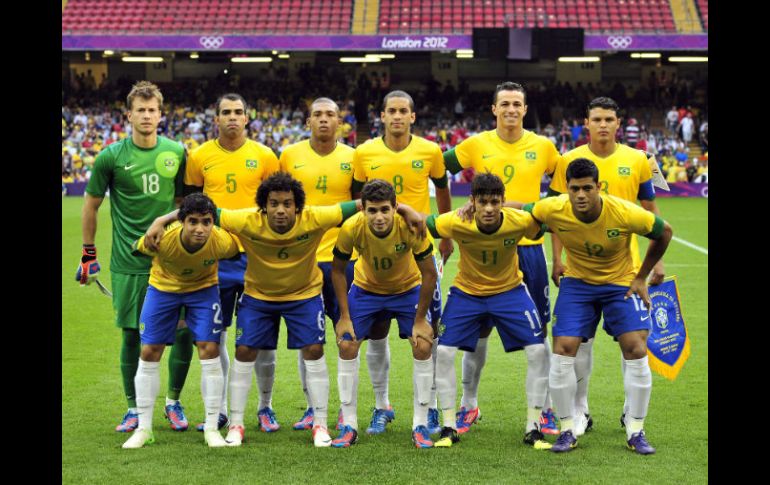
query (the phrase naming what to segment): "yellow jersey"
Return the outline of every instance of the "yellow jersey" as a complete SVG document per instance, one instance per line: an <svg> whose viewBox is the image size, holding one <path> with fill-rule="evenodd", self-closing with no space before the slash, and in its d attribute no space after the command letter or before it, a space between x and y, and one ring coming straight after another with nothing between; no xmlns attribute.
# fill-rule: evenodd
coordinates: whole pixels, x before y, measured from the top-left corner
<svg viewBox="0 0 770 485"><path fill-rule="evenodd" d="M664 228L663 220L652 213L633 203L611 195L600 196L603 202L600 216L591 223L580 222L575 216L567 193L556 197L549 197L533 204L526 205L524 209L530 211L537 221L547 224L551 231L557 233L567 252L566 276L580 279L587 283L597 285L614 284L628 287L639 271L632 260L631 235L636 234L654 238L660 237Z"/></svg>
<svg viewBox="0 0 770 485"><path fill-rule="evenodd" d="M501 139L495 130L489 130L470 137L455 147L454 153L461 167L465 168L472 167L476 173L488 172L499 176L505 185L505 200L517 201L525 203L534 202L540 199L541 180L544 174L553 174L561 157L554 144L547 138L524 129L522 137L514 143L509 143ZM524 238L517 245L542 244L544 239L541 237L534 241Z"/></svg>
<svg viewBox="0 0 770 485"><path fill-rule="evenodd" d="M253 209L230 210L218 209L218 225L239 237L247 255L247 265L245 276L244 292L254 298L271 301L292 301L310 298L320 294L323 281L321 272L317 265L316 252L325 231L340 224L344 220L356 212L354 201L330 206L306 206L297 216L294 226L284 234L277 233L269 227L266 213Z"/></svg>
<svg viewBox="0 0 770 485"><path fill-rule="evenodd" d="M465 223L455 211L437 216L433 215L429 216L426 223L430 231L435 237L452 238L458 245L460 252L459 269L453 284L466 293L477 296L489 296L507 291L519 285L524 278L519 267L517 249L518 243L525 237L532 239L540 232L541 227L529 213L520 210L504 207L502 211L502 225L492 234L483 233L478 229L475 220Z"/></svg>
<svg viewBox="0 0 770 485"><path fill-rule="evenodd" d="M429 177L438 180L446 176L446 170L441 150L437 144L416 135L411 135L411 141L406 148L398 152L393 151L385 145L383 137L371 139L355 148L353 159L354 180L360 182L375 179L382 179L394 185L397 202L407 204L417 211L426 214L430 214Z"/></svg>
<svg viewBox="0 0 770 485"><path fill-rule="evenodd" d="M321 156L311 148L309 140L305 140L286 147L280 156L279 165L281 171L289 173L294 178L302 183L306 196L306 204L311 205L327 205L352 200L352 195L351 189L353 178L352 160L354 149L339 142L333 151L327 155ZM325 232L317 251L317 262L330 262L333 258L332 251L340 229L335 227Z"/></svg>
<svg viewBox="0 0 770 485"><path fill-rule="evenodd" d="M213 226L209 239L200 249L193 253L188 252L181 242L181 234L183 225L178 221L169 225L160 242L158 252L152 251L145 246L145 236L140 237L132 246L134 254L141 253L153 257L152 266L150 272L149 284L159 290L174 293L188 293L209 287L218 284L217 260L233 257L240 252L235 238L226 231Z"/></svg>
<svg viewBox="0 0 770 485"><path fill-rule="evenodd" d="M232 151L224 149L215 138L206 142L189 153L184 179L184 184L203 187L203 192L221 209L242 209L256 206L256 195L259 185L274 172L278 171L278 159L271 149L249 138L239 149Z"/></svg>
<svg viewBox="0 0 770 485"><path fill-rule="evenodd" d="M398 214L394 214L394 226L387 236L379 237L372 233L364 213L358 213L344 223L339 233L333 253L339 258L349 260L354 250L357 250L360 256L354 267L354 284L363 289L374 293L391 295L405 292L419 285L421 281L421 273L416 262L431 256L433 249L431 242L427 238L421 239L410 231L407 222Z"/></svg>

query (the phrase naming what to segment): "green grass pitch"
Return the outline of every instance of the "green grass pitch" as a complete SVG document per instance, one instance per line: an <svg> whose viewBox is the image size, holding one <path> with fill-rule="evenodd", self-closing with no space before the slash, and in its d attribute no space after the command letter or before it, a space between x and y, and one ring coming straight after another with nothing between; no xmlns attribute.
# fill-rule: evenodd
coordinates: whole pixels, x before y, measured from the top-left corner
<svg viewBox="0 0 770 485"><path fill-rule="evenodd" d="M526 358L521 351L505 355L495 331L491 338L487 364L482 375L478 398L484 419L450 449L416 450L410 440L412 413L412 370L410 346L391 331L390 397L397 416L384 435L369 438L363 431L358 444L349 449L314 449L309 431L292 431L290 425L303 414L305 403L298 379L297 352L285 349L286 333L283 328L279 345L273 405L283 429L270 435L257 432L255 383L248 404L246 441L240 449L207 449L201 434L191 429L183 433L172 431L162 416L162 403L167 381L167 350L162 361L161 389L154 415L155 444L140 450L124 450L120 447L128 435L112 431L125 411L118 357L120 334L114 325L110 301L94 285L82 288L73 280L81 245L81 197L64 197L62 215L62 480L66 484L301 483L506 483L615 484L706 483L708 462L708 256L672 240L665 261L668 275L678 275L684 315L690 333L692 354L674 383L653 373L653 391L645 431L658 452L654 456L639 456L625 448L625 433L619 426L623 395L618 346L601 329L597 334L589 400L595 428L580 439L578 449L565 455L533 450L522 443L525 408L524 382ZM664 218L670 222L677 237L707 249L708 245L708 199L657 199ZM195 357L181 398L192 426L204 418L200 391L200 365ZM109 285L110 223L108 201L100 211L97 240L103 280ZM330 376L330 429L333 425L339 405L336 381L337 354L332 329L328 324L326 353ZM366 427L374 401L365 361L362 357L358 412L361 428ZM457 251L447 265L442 286L445 294L457 270ZM460 206L466 199L455 196L453 206ZM231 357L234 336L228 336ZM552 305L558 289L552 287ZM545 243L550 262L550 242ZM457 376L461 370L458 354Z"/></svg>

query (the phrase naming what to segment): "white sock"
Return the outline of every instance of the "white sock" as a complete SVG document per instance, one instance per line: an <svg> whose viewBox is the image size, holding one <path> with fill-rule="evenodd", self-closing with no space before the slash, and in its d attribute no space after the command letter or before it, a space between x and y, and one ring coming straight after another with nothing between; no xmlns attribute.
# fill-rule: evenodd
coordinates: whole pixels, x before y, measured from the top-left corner
<svg viewBox="0 0 770 485"><path fill-rule="evenodd" d="M255 362L242 362L235 358L231 369L229 386L230 392L230 417L231 425L244 425L244 416L250 389L252 383L251 376L252 369L254 368Z"/></svg>
<svg viewBox="0 0 770 485"><path fill-rule="evenodd" d="M328 400L329 392L329 376L325 356L321 356L318 360L304 360L306 371L306 379L308 391L314 411L314 426L318 426L327 427Z"/></svg>
<svg viewBox="0 0 770 485"><path fill-rule="evenodd" d="M652 385L652 377L648 362L648 357L644 355L643 359L625 360L626 368L624 375L624 385L627 402L628 400L629 411L625 418L627 435L630 440L631 435L642 430L644 422L648 409Z"/></svg>
<svg viewBox="0 0 770 485"><path fill-rule="evenodd" d="M138 411L136 407L130 407L126 410L129 412L134 414L138 414Z"/></svg>
<svg viewBox="0 0 770 485"><path fill-rule="evenodd" d="M457 348L443 345L439 345L437 352L436 369L435 378L438 396L441 406L444 426L456 429L456 423L455 408L457 389L455 366L454 364Z"/></svg>
<svg viewBox="0 0 770 485"><path fill-rule="evenodd" d="M205 431L218 430L218 418L224 386L224 380L221 363L219 357L211 359L203 359L200 361L201 365L201 386L202 394L206 416L204 426Z"/></svg>
<svg viewBox="0 0 770 485"><path fill-rule="evenodd" d="M574 406L574 410L575 414L580 413L589 414L588 399L588 390L589 380L592 372L593 356L592 348L593 348L594 339L592 338L580 344L575 359L575 372L577 383Z"/></svg>
<svg viewBox="0 0 770 485"><path fill-rule="evenodd" d="M358 430L357 413L357 398L359 375L359 359L345 360L340 357L338 359L338 373L337 377L338 383L338 388L343 418L343 424L348 425Z"/></svg>
<svg viewBox="0 0 770 485"><path fill-rule="evenodd" d="M307 389L306 376L306 371L302 355L302 351L300 349L297 354L298 356L298 369L301 386L307 403L307 408L311 407L310 401L310 397Z"/></svg>
<svg viewBox="0 0 770 485"><path fill-rule="evenodd" d="M275 377L276 357L276 351L260 349L258 352L254 367L260 394L259 399L259 410L272 406L272 396Z"/></svg>
<svg viewBox="0 0 770 485"><path fill-rule="evenodd" d="M549 338L546 338L544 341L546 348L549 365L549 372L550 370L550 363L553 355L551 343ZM546 395L544 405L544 409L552 409L553 405L550 395L550 389L547 385L546 390Z"/></svg>
<svg viewBox="0 0 770 485"><path fill-rule="evenodd" d="M375 398L375 407L379 409L387 409L390 405L388 393L390 358L390 353L388 337L377 340L368 339L366 358L371 382L373 387Z"/></svg>
<svg viewBox="0 0 770 485"><path fill-rule="evenodd" d="M219 349L220 353L219 358L222 371L223 380L222 399L219 412L222 414L227 415L228 402L227 397L228 382L230 362L227 346L227 330L223 328L221 332L220 343Z"/></svg>
<svg viewBox="0 0 770 485"><path fill-rule="evenodd" d="M438 338L434 338L432 344L431 354L433 378L430 391L430 399L429 408L433 409L437 409L438 405L437 398L437 393L435 381L435 371L436 361L438 342Z"/></svg>
<svg viewBox="0 0 770 485"><path fill-rule="evenodd" d="M622 350L620 354L621 360L621 374L625 381L626 365L626 361L623 356L622 352ZM629 414L629 408L627 396L626 396L624 392L624 397L623 412L624 416Z"/></svg>
<svg viewBox="0 0 770 485"><path fill-rule="evenodd" d="M481 372L486 362L488 347L488 337L486 338L479 338L476 348L474 352L464 351L462 361L462 382L463 394L461 400L461 405L467 409L472 409L478 407L478 390Z"/></svg>
<svg viewBox="0 0 770 485"><path fill-rule="evenodd" d="M430 403L434 379L433 364L432 357L425 360L414 359L413 368L413 406L414 410L412 430L421 424L427 426L428 411Z"/></svg>
<svg viewBox="0 0 770 485"><path fill-rule="evenodd" d="M533 429L539 429L539 417L545 401L548 386L549 370L549 362L547 349L544 344L535 344L524 347L527 358L526 389L528 412L525 428L527 432ZM531 418L534 412L535 419Z"/></svg>
<svg viewBox="0 0 770 485"><path fill-rule="evenodd" d="M165 400L165 405L173 405L179 403L179 400L173 399L168 398L170 397L166 397Z"/></svg>
<svg viewBox="0 0 770 485"><path fill-rule="evenodd" d="M160 382L159 362L151 362L143 361L140 357L138 367L134 379L138 417L138 428L152 431L152 426L153 410L155 401L159 392Z"/></svg>
<svg viewBox="0 0 770 485"><path fill-rule="evenodd" d="M551 395L557 415L561 421L560 426L560 431L564 432L570 429L574 430L573 415L574 417L574 404L576 384L576 378L574 370L575 357L570 357L557 354L553 354L550 367L549 378L549 383Z"/></svg>

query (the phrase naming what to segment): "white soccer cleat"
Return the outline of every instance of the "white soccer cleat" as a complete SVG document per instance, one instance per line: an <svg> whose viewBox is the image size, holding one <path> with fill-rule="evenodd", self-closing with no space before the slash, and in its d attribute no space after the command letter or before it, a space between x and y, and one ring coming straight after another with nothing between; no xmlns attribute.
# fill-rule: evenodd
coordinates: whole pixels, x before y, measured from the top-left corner
<svg viewBox="0 0 770 485"><path fill-rule="evenodd" d="M573 430L574 432L574 436L577 437L584 435L588 424L587 418L584 413L580 412L575 415L574 420L574 426Z"/></svg>
<svg viewBox="0 0 770 485"><path fill-rule="evenodd" d="M122 446L122 448L127 449L135 449L142 448L146 444L152 444L155 440L152 431L141 428L137 428L131 436Z"/></svg>
<svg viewBox="0 0 770 485"><path fill-rule="evenodd" d="M232 447L237 446L241 446L242 442L244 438L244 427L241 425L230 425L227 436L225 439L227 445Z"/></svg>
<svg viewBox="0 0 770 485"><path fill-rule="evenodd" d="M204 431L204 437L205 441L209 447L224 447L229 445L227 441L222 437L218 430L212 430L208 431Z"/></svg>
<svg viewBox="0 0 770 485"><path fill-rule="evenodd" d="M330 447L332 443L332 440L326 428L319 425L315 425L312 431L314 443L315 447Z"/></svg>

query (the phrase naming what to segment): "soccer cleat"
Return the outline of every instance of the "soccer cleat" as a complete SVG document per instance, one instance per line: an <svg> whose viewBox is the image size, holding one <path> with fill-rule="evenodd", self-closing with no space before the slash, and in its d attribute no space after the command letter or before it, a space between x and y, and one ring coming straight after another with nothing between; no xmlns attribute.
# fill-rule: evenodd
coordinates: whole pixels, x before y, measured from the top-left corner
<svg viewBox="0 0 770 485"><path fill-rule="evenodd" d="M116 425L115 431L128 433L134 431L138 426L138 414L130 411L127 411L123 418L121 423L117 427Z"/></svg>
<svg viewBox="0 0 770 485"><path fill-rule="evenodd" d="M552 435L558 435L559 431L556 417L553 412L552 408L548 408L541 413L540 422L540 429L542 433Z"/></svg>
<svg viewBox="0 0 770 485"><path fill-rule="evenodd" d="M176 403L165 406L164 415L169 422L172 429L176 431L187 431L189 424L184 412L183 406L178 400Z"/></svg>
<svg viewBox="0 0 770 485"><path fill-rule="evenodd" d="M304 413L301 419L293 424L293 430L308 430L312 429L314 417L314 412L312 407L308 407Z"/></svg>
<svg viewBox="0 0 770 485"><path fill-rule="evenodd" d="M244 438L245 432L245 428L241 425L231 425L229 428L228 433L225 439L227 445L232 447L237 446L241 446Z"/></svg>
<svg viewBox="0 0 770 485"><path fill-rule="evenodd" d="M366 431L370 435L381 434L385 432L386 428L386 424L390 422L395 418L395 414L393 408L389 405L387 409L382 409L374 408L372 418L370 424Z"/></svg>
<svg viewBox="0 0 770 485"><path fill-rule="evenodd" d="M539 450L550 449L553 445L545 441L545 437L542 432L536 429L532 429L532 430L526 433L523 442Z"/></svg>
<svg viewBox="0 0 770 485"><path fill-rule="evenodd" d="M636 452L643 455L654 454L656 450L648 443L644 434L644 431L639 431L638 433L634 433L631 437L627 442L628 448Z"/></svg>
<svg viewBox="0 0 770 485"><path fill-rule="evenodd" d="M154 436L152 431L141 428L136 430L126 442L122 446L122 448L127 449L135 449L142 448L146 444L151 444L155 442Z"/></svg>
<svg viewBox="0 0 770 485"><path fill-rule="evenodd" d="M344 425L343 413L341 407L338 413L337 422L335 428L338 431L340 431Z"/></svg>
<svg viewBox="0 0 770 485"><path fill-rule="evenodd" d="M204 439L209 447L222 447L229 446L229 444L222 436L218 430L213 430L209 431L204 431Z"/></svg>
<svg viewBox="0 0 770 485"><path fill-rule="evenodd" d="M577 447L577 440L570 429L561 433L558 438L555 444L551 447L551 451L556 452L568 452Z"/></svg>
<svg viewBox="0 0 770 485"><path fill-rule="evenodd" d="M621 414L620 421L621 428L625 428L626 427L625 420L626 413L625 412Z"/></svg>
<svg viewBox="0 0 770 485"><path fill-rule="evenodd" d="M438 409L434 408L428 408L427 427L430 434L436 434L442 432L442 428L439 423L439 416Z"/></svg>
<svg viewBox="0 0 770 485"><path fill-rule="evenodd" d="M459 442L460 439L457 431L450 427L443 427L441 430L440 438L434 442L433 447L451 447L455 443Z"/></svg>
<svg viewBox="0 0 770 485"><path fill-rule="evenodd" d="M332 440L325 426L317 425L313 427L312 432L314 444L315 447L330 447L332 444Z"/></svg>
<svg viewBox="0 0 770 485"><path fill-rule="evenodd" d="M337 438L332 441L331 446L337 448L345 448L349 447L357 442L357 431L349 425L343 425Z"/></svg>
<svg viewBox="0 0 770 485"><path fill-rule="evenodd" d="M413 442L417 448L429 448L433 447L433 443L430 437L427 427L423 425L419 425L413 430L412 437Z"/></svg>
<svg viewBox="0 0 770 485"><path fill-rule="evenodd" d="M260 426L261 431L268 432L274 432L280 429L280 425L277 421L274 411L270 407L266 407L261 409L258 413L258 419Z"/></svg>
<svg viewBox="0 0 770 485"><path fill-rule="evenodd" d="M574 436L577 437L582 436L587 430L587 415L583 413L578 412L574 417L574 426L573 430L574 432Z"/></svg>
<svg viewBox="0 0 770 485"><path fill-rule="evenodd" d="M479 408L467 409L463 406L456 414L456 426L458 434L464 434L470 430L471 425L475 423L481 419Z"/></svg>
<svg viewBox="0 0 770 485"><path fill-rule="evenodd" d="M229 423L229 419L226 414L220 413L218 418L217 429L220 430L226 427ZM196 430L199 432L203 432L204 430L205 423L200 423L196 425Z"/></svg>

